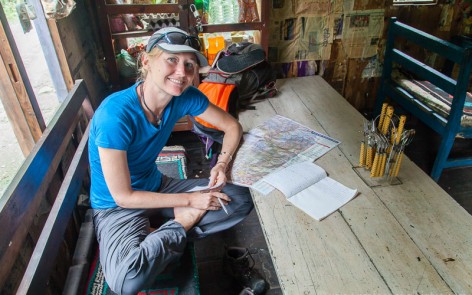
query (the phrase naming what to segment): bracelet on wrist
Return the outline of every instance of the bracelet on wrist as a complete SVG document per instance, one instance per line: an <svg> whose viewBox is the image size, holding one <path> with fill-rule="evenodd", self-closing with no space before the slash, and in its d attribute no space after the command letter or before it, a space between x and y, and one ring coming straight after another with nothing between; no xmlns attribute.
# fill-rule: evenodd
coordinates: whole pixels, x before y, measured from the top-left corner
<svg viewBox="0 0 472 295"><path fill-rule="evenodd" d="M232 154L228 152L224 151L225 152L221 152L219 156L218 157L218 158L222 156L227 156L229 157L229 161L233 160L232 159Z"/></svg>

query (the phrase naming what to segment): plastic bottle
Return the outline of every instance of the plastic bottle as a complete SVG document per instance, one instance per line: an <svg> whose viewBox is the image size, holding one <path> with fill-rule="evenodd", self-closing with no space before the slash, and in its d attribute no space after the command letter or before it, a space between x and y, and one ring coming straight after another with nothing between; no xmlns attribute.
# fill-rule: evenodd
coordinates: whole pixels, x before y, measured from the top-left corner
<svg viewBox="0 0 472 295"><path fill-rule="evenodd" d="M223 2L226 4L223 6L224 12L223 10L225 24L226 23L238 23L239 17L239 7L238 0L228 0Z"/></svg>
<svg viewBox="0 0 472 295"><path fill-rule="evenodd" d="M238 0L231 0L232 2L232 23L238 23L239 21L239 7Z"/></svg>
<svg viewBox="0 0 472 295"><path fill-rule="evenodd" d="M225 24L226 23L238 23L239 15L239 7L238 0L227 0L229 1L225 1L225 5L223 6L224 12L223 10Z"/></svg>
<svg viewBox="0 0 472 295"><path fill-rule="evenodd" d="M221 50L225 49L225 41L223 36L218 35L216 36L212 36L208 37L208 45L207 56L209 64L212 65L216 57L217 53Z"/></svg>
<svg viewBox="0 0 472 295"><path fill-rule="evenodd" d="M221 1L213 0L209 0L209 8L208 23L211 24L235 23L237 23L239 18L239 9L238 0L227 0Z"/></svg>
<svg viewBox="0 0 472 295"><path fill-rule="evenodd" d="M207 53L207 57L209 65L211 66L216 56L217 51L216 42L216 38L213 36L209 36L207 39L208 44Z"/></svg>
<svg viewBox="0 0 472 295"><path fill-rule="evenodd" d="M221 1L220 6L221 4L221 22L219 23L231 23L232 13L232 6L230 2L230 0L225 0L227 1Z"/></svg>
<svg viewBox="0 0 472 295"><path fill-rule="evenodd" d="M219 3L220 1L213 0L209 0L209 4L208 23L211 24L221 24L223 20L223 3Z"/></svg>

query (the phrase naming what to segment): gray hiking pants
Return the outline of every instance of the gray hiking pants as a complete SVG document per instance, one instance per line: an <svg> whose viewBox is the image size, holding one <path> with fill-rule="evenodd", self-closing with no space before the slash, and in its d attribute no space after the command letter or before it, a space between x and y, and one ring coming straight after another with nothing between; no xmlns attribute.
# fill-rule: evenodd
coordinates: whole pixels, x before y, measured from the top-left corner
<svg viewBox="0 0 472 295"><path fill-rule="evenodd" d="M226 206L229 214L225 214L224 210L208 211L196 226L186 233L183 226L171 219L154 231L150 232L150 218L156 217L167 218L173 218L173 208L153 209L125 209L120 207L108 209L94 209L94 225L100 251L100 261L106 281L111 289L118 294L136 294L139 290L147 288L154 282L154 278L168 267L179 260L185 248L187 240L195 240L228 229L243 220L251 211L253 207L251 196L247 188L228 184L221 190L233 200ZM181 180L164 177L159 193L174 193L185 192L196 186L204 186L208 184L208 179L191 179Z"/></svg>

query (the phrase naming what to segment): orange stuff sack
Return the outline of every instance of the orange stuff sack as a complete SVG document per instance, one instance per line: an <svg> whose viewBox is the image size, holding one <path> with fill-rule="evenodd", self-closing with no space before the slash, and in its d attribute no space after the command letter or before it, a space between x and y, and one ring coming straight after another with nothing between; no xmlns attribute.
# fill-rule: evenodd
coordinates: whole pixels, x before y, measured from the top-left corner
<svg viewBox="0 0 472 295"><path fill-rule="evenodd" d="M238 117L238 96L237 89L235 84L216 83L206 82L202 82L197 88L204 93L212 103L221 109L229 113L237 119ZM195 117L195 122L199 124L203 127L212 129L219 130L216 126L212 125L198 117Z"/></svg>

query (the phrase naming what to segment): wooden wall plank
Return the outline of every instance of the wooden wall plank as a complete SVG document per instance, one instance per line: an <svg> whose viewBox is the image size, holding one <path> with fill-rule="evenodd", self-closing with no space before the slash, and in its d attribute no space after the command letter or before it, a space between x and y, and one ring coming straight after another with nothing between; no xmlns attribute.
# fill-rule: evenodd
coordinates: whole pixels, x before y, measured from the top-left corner
<svg viewBox="0 0 472 295"><path fill-rule="evenodd" d="M97 108L99 104L111 90L105 83L106 77L105 69L106 65L106 61L103 57L102 49L100 44L99 31L100 27L93 27L98 24L90 19L94 16L90 13L95 9L96 2L88 0L77 2L75 11L66 18L56 21L56 28L58 32L67 64L70 72L69 74L72 80L83 79L86 83L92 108Z"/></svg>

